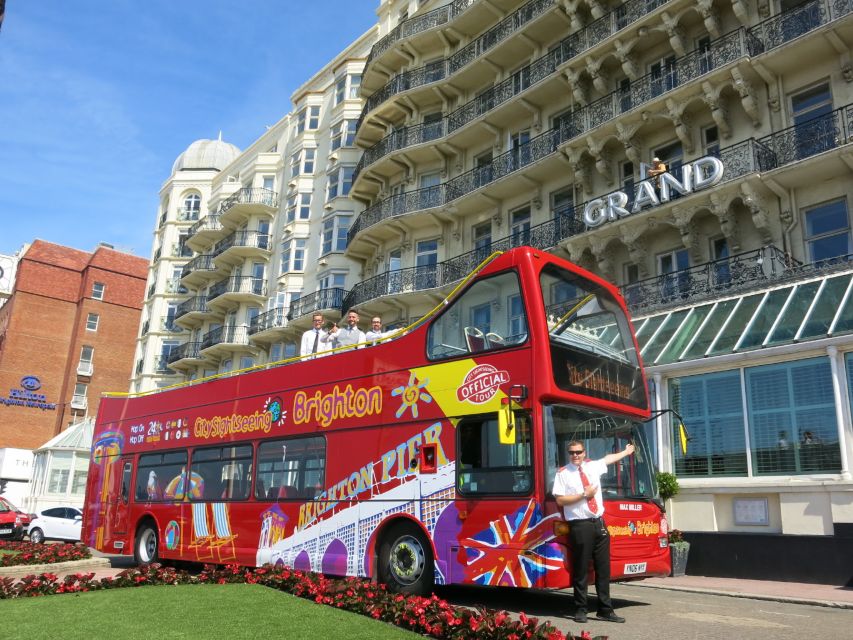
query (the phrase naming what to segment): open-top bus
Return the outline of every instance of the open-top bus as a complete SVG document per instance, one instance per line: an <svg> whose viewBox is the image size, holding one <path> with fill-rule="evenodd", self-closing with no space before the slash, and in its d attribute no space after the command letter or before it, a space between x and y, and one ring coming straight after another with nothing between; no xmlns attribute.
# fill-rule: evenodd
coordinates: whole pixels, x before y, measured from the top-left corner
<svg viewBox="0 0 853 640"><path fill-rule="evenodd" d="M637 453L612 466L602 479L606 522L612 537L612 578L616 580L668 574L670 565L666 520L657 497L653 465L640 423L649 417L647 387L625 304L614 287L574 265L542 251L522 246L486 260L437 309L404 332L380 344L262 368L150 394L103 398L96 423L84 515L84 542L103 552L135 555L140 562L168 559L260 566L269 563L332 574L374 577L401 591L424 594L435 584L459 583L560 588L570 584L567 539L560 512L550 491L557 468L566 463L566 443L582 439L593 459L621 449L632 440Z"/></svg>

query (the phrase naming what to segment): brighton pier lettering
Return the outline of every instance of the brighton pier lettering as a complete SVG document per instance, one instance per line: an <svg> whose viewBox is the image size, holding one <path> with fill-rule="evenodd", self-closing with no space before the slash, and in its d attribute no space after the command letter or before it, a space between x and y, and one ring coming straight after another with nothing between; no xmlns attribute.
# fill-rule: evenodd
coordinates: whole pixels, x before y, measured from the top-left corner
<svg viewBox="0 0 853 640"><path fill-rule="evenodd" d="M628 210L629 195L621 191L613 192L605 197L592 200L585 206L583 216L584 223L590 228L595 228L609 221L613 221L639 211L646 207L654 207L671 200L674 192L684 196L716 185L722 180L724 169L723 163L717 157L707 156L681 167L681 181L668 172L662 174L655 179L642 180L636 187L636 192L632 207ZM659 196L653 185L656 179L659 183Z"/></svg>
<svg viewBox="0 0 853 640"><path fill-rule="evenodd" d="M318 390L311 396L302 391L296 392L293 405L293 419L296 424L302 424L313 420L325 428L337 419L382 414L382 388L377 386L367 389L360 388L355 390L348 384L343 391L336 384L330 393L324 394Z"/></svg>

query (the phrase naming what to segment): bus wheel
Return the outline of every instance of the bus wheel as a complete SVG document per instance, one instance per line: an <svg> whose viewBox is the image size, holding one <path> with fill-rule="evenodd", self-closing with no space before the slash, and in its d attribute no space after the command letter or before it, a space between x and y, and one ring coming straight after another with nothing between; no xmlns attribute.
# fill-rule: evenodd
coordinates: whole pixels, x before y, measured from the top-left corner
<svg viewBox="0 0 853 640"><path fill-rule="evenodd" d="M380 547L379 564L380 579L393 591L414 595L428 595L432 590L434 577L433 560L431 548L419 528L410 523L400 523L390 529L384 537Z"/></svg>
<svg viewBox="0 0 853 640"><path fill-rule="evenodd" d="M154 563L159 561L158 552L158 538L156 530L152 524L145 524L138 530L134 550L135 559L138 564L149 563Z"/></svg>

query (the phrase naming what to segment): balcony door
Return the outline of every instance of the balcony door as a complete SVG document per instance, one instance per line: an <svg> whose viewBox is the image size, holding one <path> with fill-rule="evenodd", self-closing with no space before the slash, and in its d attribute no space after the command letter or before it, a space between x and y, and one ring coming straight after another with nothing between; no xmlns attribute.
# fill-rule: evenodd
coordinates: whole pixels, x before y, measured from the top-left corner
<svg viewBox="0 0 853 640"><path fill-rule="evenodd" d="M400 292L402 289L402 261L400 249L396 249L389 252L388 258L387 271L388 275L387 280L387 293L391 294Z"/></svg>
<svg viewBox="0 0 853 640"><path fill-rule="evenodd" d="M665 57L658 61L650 65L650 80L652 97L655 97L673 89L677 84L676 60L674 55Z"/></svg>
<svg viewBox="0 0 853 640"><path fill-rule="evenodd" d="M686 271L689 267L689 256L686 248L678 249L659 255L657 260L662 299L666 301L671 300L677 297L686 295L689 289L689 275Z"/></svg>
<svg viewBox="0 0 853 640"><path fill-rule="evenodd" d="M832 95L828 84L824 83L791 96L791 111L794 128L794 140L797 160L802 159L823 152L836 146L838 135L832 108Z"/></svg>
<svg viewBox="0 0 853 640"><path fill-rule="evenodd" d="M419 241L416 246L416 290L421 290L437 287L437 254L438 240L427 240L425 241Z"/></svg>

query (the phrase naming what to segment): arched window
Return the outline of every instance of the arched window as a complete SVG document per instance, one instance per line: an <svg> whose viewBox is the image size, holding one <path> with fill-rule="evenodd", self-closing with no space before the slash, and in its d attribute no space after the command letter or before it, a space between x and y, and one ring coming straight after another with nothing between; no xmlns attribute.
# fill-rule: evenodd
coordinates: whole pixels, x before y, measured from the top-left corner
<svg viewBox="0 0 853 640"><path fill-rule="evenodd" d="M185 197L184 201L183 212L186 219L193 220L197 220L199 217L201 206L201 196L197 194L190 194Z"/></svg>

